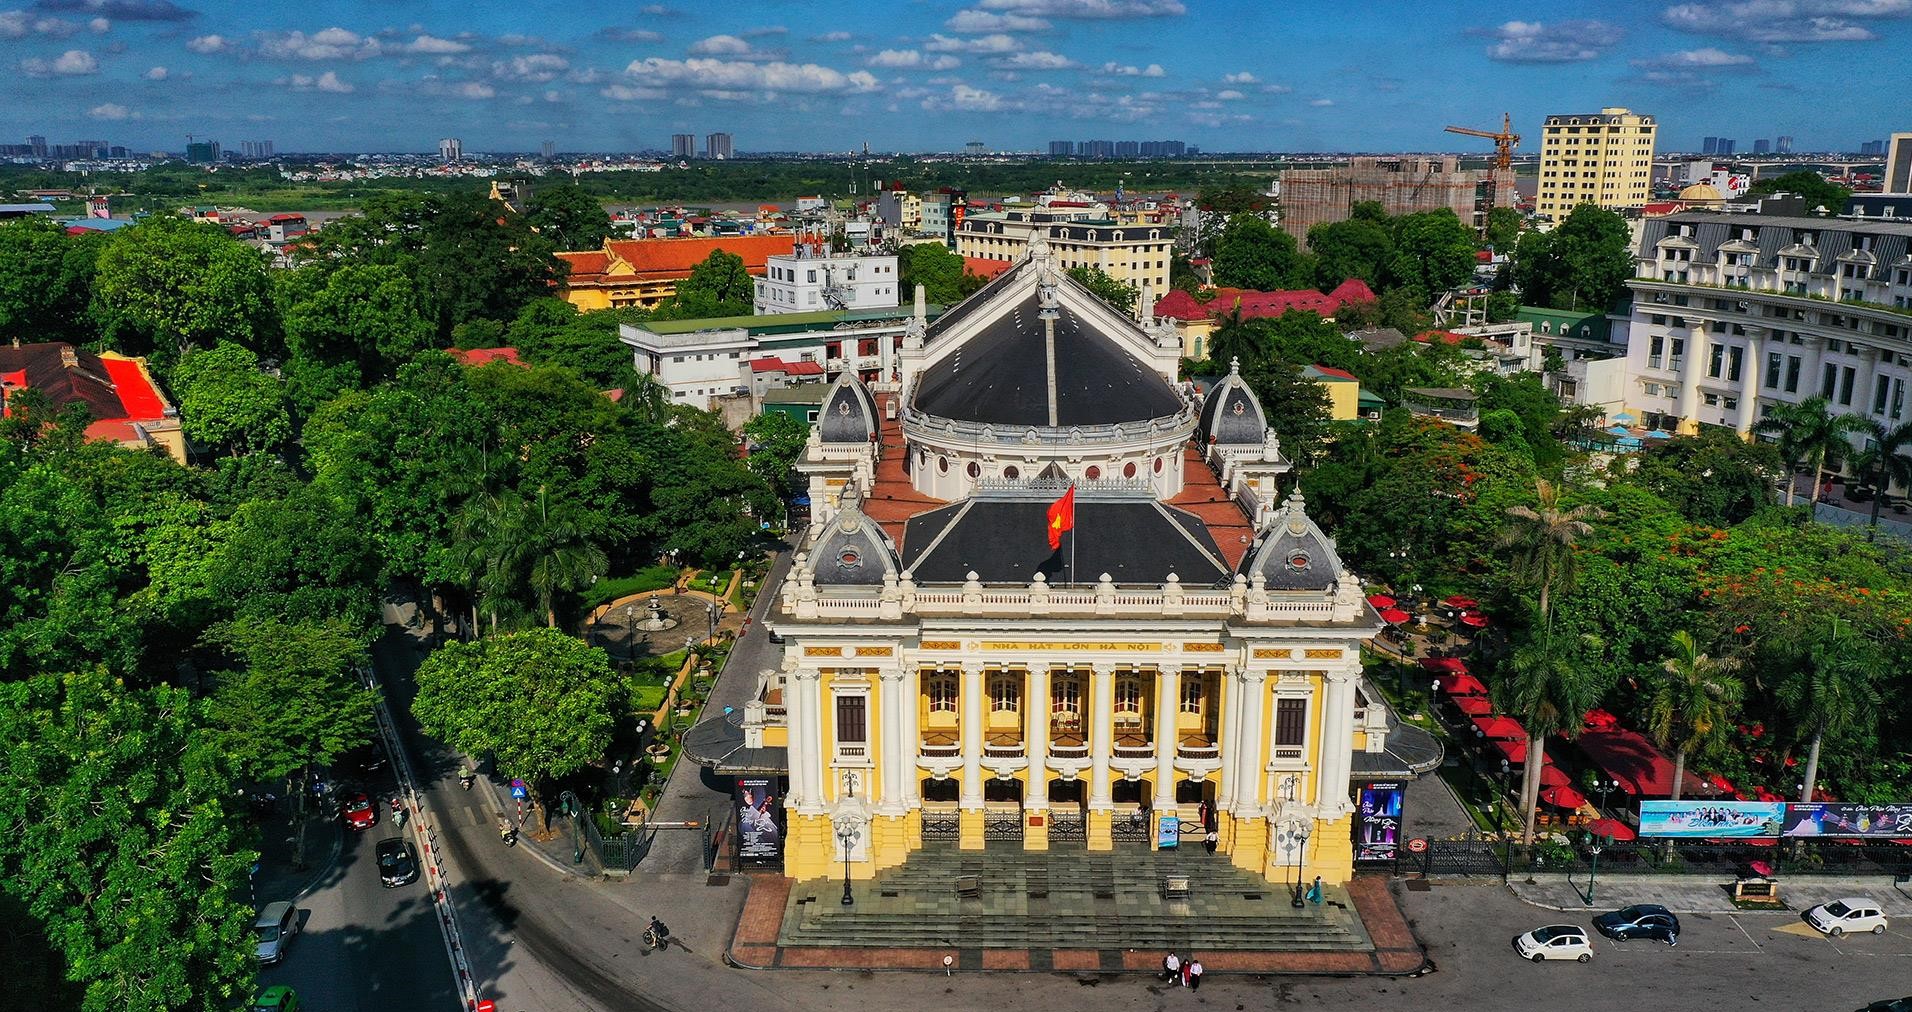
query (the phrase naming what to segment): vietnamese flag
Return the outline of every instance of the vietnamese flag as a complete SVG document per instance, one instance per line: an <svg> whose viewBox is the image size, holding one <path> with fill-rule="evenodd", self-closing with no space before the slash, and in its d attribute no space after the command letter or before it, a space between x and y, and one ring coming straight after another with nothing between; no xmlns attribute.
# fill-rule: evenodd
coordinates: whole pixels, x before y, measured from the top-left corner
<svg viewBox="0 0 1912 1012"><path fill-rule="evenodd" d="M1059 549L1063 532L1075 528L1075 511L1074 488L1072 484L1062 497L1050 505L1047 513L1048 525L1048 541L1051 549Z"/></svg>

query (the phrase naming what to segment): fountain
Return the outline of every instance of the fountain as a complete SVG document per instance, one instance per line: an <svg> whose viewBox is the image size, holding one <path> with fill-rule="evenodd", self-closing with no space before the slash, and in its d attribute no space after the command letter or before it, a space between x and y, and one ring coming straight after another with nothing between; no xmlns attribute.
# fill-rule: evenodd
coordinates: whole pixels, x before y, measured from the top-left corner
<svg viewBox="0 0 1912 1012"><path fill-rule="evenodd" d="M652 597L646 603L648 617L636 623L636 628L649 632L657 632L671 629L679 625L679 620L666 614L659 598Z"/></svg>

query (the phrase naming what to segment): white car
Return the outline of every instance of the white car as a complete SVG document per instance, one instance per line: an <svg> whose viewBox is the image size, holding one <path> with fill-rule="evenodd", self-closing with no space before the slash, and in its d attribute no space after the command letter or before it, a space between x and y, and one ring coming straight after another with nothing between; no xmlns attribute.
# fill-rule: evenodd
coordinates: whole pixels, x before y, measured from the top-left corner
<svg viewBox="0 0 1912 1012"><path fill-rule="evenodd" d="M299 930L298 912L293 903L283 901L267 904L258 914L253 925L256 944L256 954L261 964L269 965L281 962L292 938Z"/></svg>
<svg viewBox="0 0 1912 1012"><path fill-rule="evenodd" d="M1513 946L1521 957L1537 962L1548 960L1575 960L1584 964L1592 958L1592 948L1586 931L1577 925L1549 925L1513 938Z"/></svg>
<svg viewBox="0 0 1912 1012"><path fill-rule="evenodd" d="M1888 920L1877 901L1859 897L1848 897L1811 908L1805 914L1806 922L1817 930L1836 937L1851 932L1869 931L1875 934L1884 934L1888 929Z"/></svg>

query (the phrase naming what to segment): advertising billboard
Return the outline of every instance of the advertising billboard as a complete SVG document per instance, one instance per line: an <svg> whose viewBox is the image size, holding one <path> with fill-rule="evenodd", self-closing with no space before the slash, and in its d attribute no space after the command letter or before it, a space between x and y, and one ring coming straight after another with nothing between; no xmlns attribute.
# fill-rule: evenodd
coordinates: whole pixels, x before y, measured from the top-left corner
<svg viewBox="0 0 1912 1012"><path fill-rule="evenodd" d="M1401 838L1404 784L1392 781L1363 783L1358 790L1355 824L1354 857L1356 862L1386 863L1394 861Z"/></svg>
<svg viewBox="0 0 1912 1012"><path fill-rule="evenodd" d="M782 835L778 820L777 779L770 777L739 777L736 781L737 829L739 840L738 856L742 859L763 861L781 859Z"/></svg>
<svg viewBox="0 0 1912 1012"><path fill-rule="evenodd" d="M1912 838L1912 803L1873 805L1850 803L1788 803L1785 807L1783 835L1789 837L1833 837L1887 839Z"/></svg>
<svg viewBox="0 0 1912 1012"><path fill-rule="evenodd" d="M1785 802L1683 800L1679 801L1643 800L1640 806L1639 835L1643 837L1704 838L1767 837L1778 835L1787 815Z"/></svg>

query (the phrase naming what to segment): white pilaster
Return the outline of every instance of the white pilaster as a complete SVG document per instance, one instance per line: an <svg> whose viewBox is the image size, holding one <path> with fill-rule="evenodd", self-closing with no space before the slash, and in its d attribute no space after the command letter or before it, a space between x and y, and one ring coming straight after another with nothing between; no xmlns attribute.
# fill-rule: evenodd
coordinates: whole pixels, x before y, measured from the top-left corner
<svg viewBox="0 0 1912 1012"><path fill-rule="evenodd" d="M1237 699L1240 716L1240 731L1230 768L1237 787L1234 797L1234 812L1244 815L1256 815L1262 803L1260 795L1267 765L1267 749L1263 744L1262 713L1266 700L1266 670L1245 670L1236 673L1241 685Z"/></svg>
<svg viewBox="0 0 1912 1012"><path fill-rule="evenodd" d="M1178 742L1177 726L1179 709L1180 670L1172 668L1158 671L1156 678L1156 777L1153 804L1157 810L1173 810L1175 775L1174 763Z"/></svg>
<svg viewBox="0 0 1912 1012"><path fill-rule="evenodd" d="M1232 810L1237 790L1237 777L1232 774L1232 766L1239 752L1239 740L1242 718L1241 694L1238 687L1239 672L1230 670L1223 673L1220 680L1222 694L1221 705L1222 724L1219 757L1223 765L1217 786L1216 807L1222 810Z"/></svg>
<svg viewBox="0 0 1912 1012"><path fill-rule="evenodd" d="M1758 400L1761 387L1765 353L1763 346L1764 331L1759 328L1747 328L1745 359L1741 370L1742 384L1740 390L1735 426L1736 432L1743 437L1748 436L1758 420Z"/></svg>
<svg viewBox="0 0 1912 1012"><path fill-rule="evenodd" d="M1325 693L1321 747L1315 804L1319 817L1327 819L1337 818L1351 811L1349 788L1354 724L1355 695L1360 669L1356 666L1329 670L1324 673Z"/></svg>
<svg viewBox="0 0 1912 1012"><path fill-rule="evenodd" d="M906 807L920 807L920 775L916 761L922 739L920 723L921 691L921 671L912 667L905 670L902 682L903 692L904 763L906 780L902 785L902 796Z"/></svg>
<svg viewBox="0 0 1912 1012"><path fill-rule="evenodd" d="M1113 809L1110 776L1110 767L1113 745L1113 692L1114 670L1112 665L1096 664L1091 672L1091 715L1093 722L1093 733L1090 739L1091 777L1089 808Z"/></svg>
<svg viewBox="0 0 1912 1012"><path fill-rule="evenodd" d="M900 814L905 805L904 786L914 767L913 745L909 745L904 725L904 671L899 668L886 668L879 671L881 720L880 739L883 759L880 769L881 782L880 805L885 814Z"/></svg>
<svg viewBox="0 0 1912 1012"><path fill-rule="evenodd" d="M1027 787L1025 794L1025 807L1032 810L1046 809L1048 805L1047 783L1048 777L1046 766L1051 715L1050 686L1050 670L1047 664L1037 663L1028 672L1024 705L1026 717L1025 744L1028 758Z"/></svg>
<svg viewBox="0 0 1912 1012"><path fill-rule="evenodd" d="M1699 384L1705 364L1702 360L1707 355L1708 341L1704 321L1692 321L1685 343L1680 394L1678 405L1679 420L1678 429L1683 435L1697 431L1700 396Z"/></svg>
<svg viewBox="0 0 1912 1012"><path fill-rule="evenodd" d="M790 722L792 746L789 753L794 804L812 810L818 809L823 805L821 738L820 671L800 668L786 674L788 695L785 711Z"/></svg>
<svg viewBox="0 0 1912 1012"><path fill-rule="evenodd" d="M982 808L983 794L981 761L984 741L983 684L983 671L980 663L967 662L963 665L962 684L960 698L960 738L963 766L960 800L960 806L964 808Z"/></svg>

